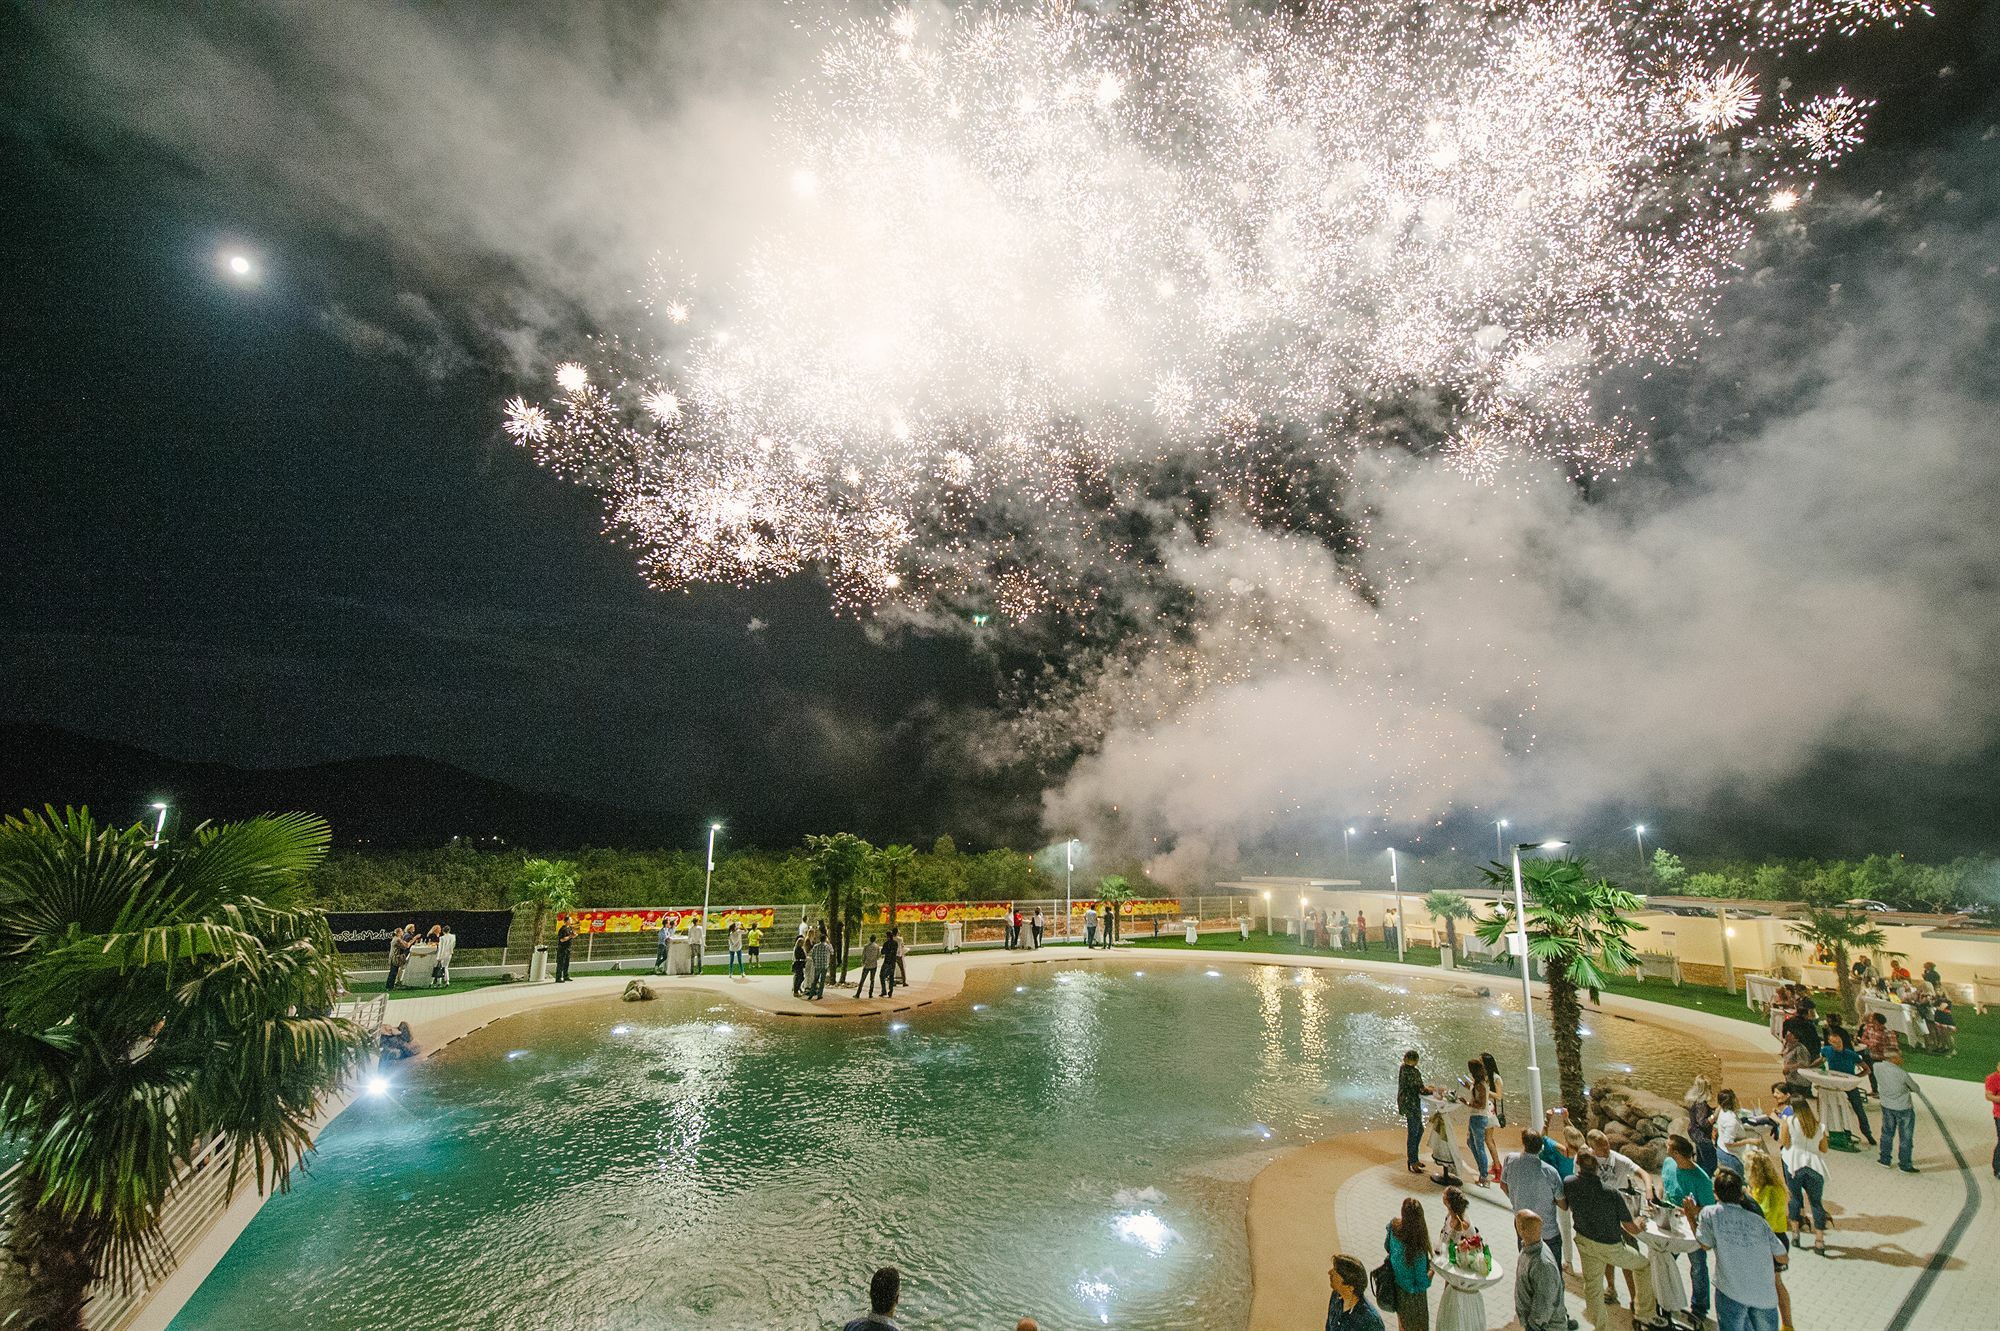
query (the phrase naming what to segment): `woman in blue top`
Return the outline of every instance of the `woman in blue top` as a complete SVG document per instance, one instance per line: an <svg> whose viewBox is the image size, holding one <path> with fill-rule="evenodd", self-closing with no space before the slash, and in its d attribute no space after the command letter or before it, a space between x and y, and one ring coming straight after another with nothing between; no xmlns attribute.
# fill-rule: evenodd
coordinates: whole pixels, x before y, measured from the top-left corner
<svg viewBox="0 0 2000 1331"><path fill-rule="evenodd" d="M1428 1291L1431 1284L1433 1247L1423 1206L1416 1197L1404 1199L1398 1219L1389 1223L1386 1229L1385 1244L1397 1291L1395 1309L1401 1331L1430 1331Z"/></svg>
<svg viewBox="0 0 2000 1331"><path fill-rule="evenodd" d="M1851 1075L1860 1075L1859 1052L1851 1048L1846 1031L1832 1027L1827 1034L1827 1043L1821 1048L1821 1064L1826 1071ZM1862 1133L1871 1146L1877 1143L1870 1126L1870 1119L1860 1089L1856 1087L1847 1089L1846 1095Z"/></svg>

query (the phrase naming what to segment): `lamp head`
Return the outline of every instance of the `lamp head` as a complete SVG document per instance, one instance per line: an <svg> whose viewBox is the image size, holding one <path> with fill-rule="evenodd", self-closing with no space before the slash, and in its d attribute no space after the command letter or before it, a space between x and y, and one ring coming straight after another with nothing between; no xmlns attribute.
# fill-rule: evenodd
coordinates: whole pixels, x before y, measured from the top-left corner
<svg viewBox="0 0 2000 1331"><path fill-rule="evenodd" d="M1505 828L1510 825L1509 820L1503 818L1503 819L1498 820L1498 827Z"/></svg>
<svg viewBox="0 0 2000 1331"><path fill-rule="evenodd" d="M1556 839L1551 839L1536 843L1519 843L1515 849L1524 851L1533 850L1552 850L1564 848L1569 844L1566 840Z"/></svg>
<svg viewBox="0 0 2000 1331"><path fill-rule="evenodd" d="M1644 824L1634 826L1637 833L1643 834L1647 829Z"/></svg>

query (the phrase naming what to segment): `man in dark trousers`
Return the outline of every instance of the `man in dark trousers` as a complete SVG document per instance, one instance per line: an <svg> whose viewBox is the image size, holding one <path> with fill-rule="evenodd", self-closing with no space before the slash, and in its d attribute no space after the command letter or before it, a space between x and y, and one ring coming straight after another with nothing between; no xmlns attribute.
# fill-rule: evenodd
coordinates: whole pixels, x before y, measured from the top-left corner
<svg viewBox="0 0 2000 1331"><path fill-rule="evenodd" d="M897 983L902 946L898 931L892 928L887 933L883 941L879 961L879 982L881 997L892 997Z"/></svg>
<svg viewBox="0 0 2000 1331"><path fill-rule="evenodd" d="M568 982L574 940L579 933L572 917L564 915L559 920L556 936L556 982Z"/></svg>
<svg viewBox="0 0 2000 1331"><path fill-rule="evenodd" d="M392 990L396 987L408 962L415 939L414 924L409 924L391 934L389 970L385 991Z"/></svg>

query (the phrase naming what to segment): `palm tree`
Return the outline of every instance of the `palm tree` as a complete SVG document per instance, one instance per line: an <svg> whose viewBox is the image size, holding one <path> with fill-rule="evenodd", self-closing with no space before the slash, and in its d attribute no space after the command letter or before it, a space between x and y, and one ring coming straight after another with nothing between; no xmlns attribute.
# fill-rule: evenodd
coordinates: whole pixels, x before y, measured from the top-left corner
<svg viewBox="0 0 2000 1331"><path fill-rule="evenodd" d="M1850 966L1851 954L1856 951L1882 949L1887 943L1886 931L1870 922L1864 913L1844 909L1809 907L1802 918L1788 926L1799 941L1777 945L1780 952L1795 953L1807 950L1832 955L1842 1012L1852 1022L1859 1017L1859 994Z"/></svg>
<svg viewBox="0 0 2000 1331"><path fill-rule="evenodd" d="M886 898L886 927L894 927L900 887L914 867L915 853L913 846L902 844L893 844L882 848L874 854Z"/></svg>
<svg viewBox="0 0 2000 1331"><path fill-rule="evenodd" d="M1454 959L1457 955L1456 921L1475 919L1475 914L1466 897L1460 892L1448 890L1435 890L1426 894L1421 901L1433 920L1443 921L1446 937L1446 947Z"/></svg>
<svg viewBox="0 0 2000 1331"><path fill-rule="evenodd" d="M531 859L523 864L519 891L523 894L517 906L533 905L531 949L540 946L547 918L552 913L563 915L577 907L577 867L573 862L561 860Z"/></svg>
<svg viewBox="0 0 2000 1331"><path fill-rule="evenodd" d="M258 1187L288 1187L291 1169L312 1146L310 1133L324 1098L356 1071L371 1034L332 1016L343 973L324 914L298 904L298 883L325 854L330 830L318 817L295 813L200 827L179 845L153 846L143 825L119 831L98 826L85 810L47 810L0 821L0 1136L24 1144L10 1245L27 1327L78 1331L93 1283L159 1269L164 1256L157 1225L172 1183L219 1134L229 1155L230 1182L252 1167Z"/></svg>
<svg viewBox="0 0 2000 1331"><path fill-rule="evenodd" d="M1101 879L1099 887L1099 900L1106 910L1104 923L1106 946L1110 946L1117 941L1120 912L1123 904L1131 900L1134 894L1126 878L1119 875L1110 875Z"/></svg>
<svg viewBox="0 0 2000 1331"><path fill-rule="evenodd" d="M1522 866L1529 956L1538 963L1548 990L1561 1096L1572 1122L1584 1127L1588 1122L1581 1052L1581 990L1597 1002L1610 977L1635 965L1637 955L1626 936L1644 928L1629 917L1644 906L1640 898L1602 878L1591 878L1584 858L1526 861ZM1509 869L1499 866L1482 871L1492 883L1503 888L1503 899L1494 915L1478 923L1476 936L1491 946L1512 931Z"/></svg>
<svg viewBox="0 0 2000 1331"><path fill-rule="evenodd" d="M848 973L849 921L850 909L857 915L862 884L872 853L870 844L852 833L841 832L830 835L808 835L806 841L811 862L813 883L824 899L826 926L834 964L839 970L839 981L844 984Z"/></svg>

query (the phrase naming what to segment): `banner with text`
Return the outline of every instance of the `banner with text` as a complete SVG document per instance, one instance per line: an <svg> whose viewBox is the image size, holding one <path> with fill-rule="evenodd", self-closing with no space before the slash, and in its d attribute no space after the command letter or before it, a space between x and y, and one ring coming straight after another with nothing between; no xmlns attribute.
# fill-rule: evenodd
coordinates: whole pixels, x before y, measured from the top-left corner
<svg viewBox="0 0 2000 1331"><path fill-rule="evenodd" d="M328 912L328 918L338 952L387 952L390 933L408 923L417 924L420 933L426 934L433 925L442 924L456 936L456 949L499 948L506 946L513 914L511 910L488 911L434 910L430 911Z"/></svg>
<svg viewBox="0 0 2000 1331"><path fill-rule="evenodd" d="M1124 919L1183 914L1183 902L1179 899L1132 899L1121 904L1120 914ZM1081 917L1089 907L1096 906L1102 911L1104 907L1099 901L1079 899L1071 903L1071 913L1073 917Z"/></svg>
<svg viewBox="0 0 2000 1331"><path fill-rule="evenodd" d="M580 934L655 933L670 919L676 932L682 932L703 914L700 907L675 907L671 908L617 908L572 912ZM775 907L740 907L711 908L708 914L708 927L715 931L725 931L737 922L748 927L771 928L775 922Z"/></svg>
<svg viewBox="0 0 2000 1331"><path fill-rule="evenodd" d="M897 906L897 924L961 922L1004 919L1009 915L1014 903L1003 901L977 902L899 902ZM886 907L876 907L867 911L863 919L870 924L886 924Z"/></svg>

